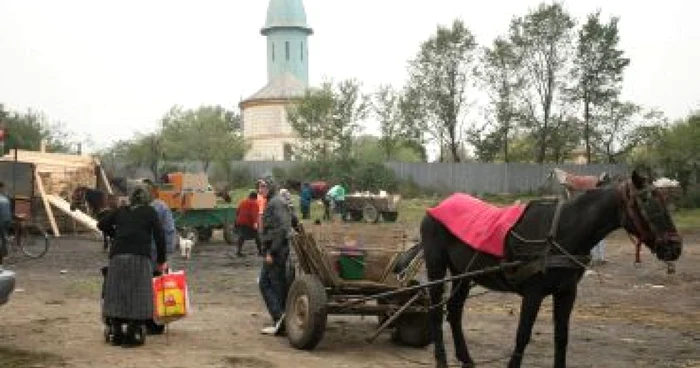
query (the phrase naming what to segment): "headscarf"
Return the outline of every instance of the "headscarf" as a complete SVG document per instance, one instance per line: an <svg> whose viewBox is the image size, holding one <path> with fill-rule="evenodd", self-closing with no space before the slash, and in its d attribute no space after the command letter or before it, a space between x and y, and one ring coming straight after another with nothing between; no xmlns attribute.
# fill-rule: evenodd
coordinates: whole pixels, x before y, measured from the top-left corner
<svg viewBox="0 0 700 368"><path fill-rule="evenodd" d="M290 192L287 189L283 188L281 190L280 188L279 194L283 202L289 206L292 205L292 200Z"/></svg>
<svg viewBox="0 0 700 368"><path fill-rule="evenodd" d="M138 185L133 191L129 197L130 203L130 207L133 208L140 206L146 206L150 204L152 198L150 192L149 188L143 185Z"/></svg>

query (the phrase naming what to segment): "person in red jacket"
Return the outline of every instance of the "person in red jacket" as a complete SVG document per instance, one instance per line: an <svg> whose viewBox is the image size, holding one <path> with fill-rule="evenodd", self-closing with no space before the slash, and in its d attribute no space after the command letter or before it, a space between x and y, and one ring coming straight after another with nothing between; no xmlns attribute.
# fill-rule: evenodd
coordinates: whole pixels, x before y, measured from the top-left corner
<svg viewBox="0 0 700 368"><path fill-rule="evenodd" d="M260 238L258 233L259 217L259 212L258 197L257 193L254 191L249 194L248 198L241 201L238 206L237 212L237 216L235 225L238 236L237 247L238 247L237 256L242 257L242 249L243 243L247 240L255 240L258 252L258 255L262 255L262 250Z"/></svg>

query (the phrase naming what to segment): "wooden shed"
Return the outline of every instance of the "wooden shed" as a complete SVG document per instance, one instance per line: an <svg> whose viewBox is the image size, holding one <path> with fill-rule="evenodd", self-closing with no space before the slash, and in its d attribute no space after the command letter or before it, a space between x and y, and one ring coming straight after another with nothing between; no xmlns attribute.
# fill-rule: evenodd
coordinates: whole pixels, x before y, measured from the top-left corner
<svg viewBox="0 0 700 368"><path fill-rule="evenodd" d="M60 236L62 232L91 230L96 231L93 220L88 215L78 211L70 211L68 207L71 194L78 186L86 186L90 188L98 188L110 193L112 192L108 181L100 166L99 160L93 156L55 153L42 151L12 150L7 155L0 157L0 161L7 162L30 163L34 168L34 196L31 200L35 215L43 221L46 229L50 229L55 236Z"/></svg>

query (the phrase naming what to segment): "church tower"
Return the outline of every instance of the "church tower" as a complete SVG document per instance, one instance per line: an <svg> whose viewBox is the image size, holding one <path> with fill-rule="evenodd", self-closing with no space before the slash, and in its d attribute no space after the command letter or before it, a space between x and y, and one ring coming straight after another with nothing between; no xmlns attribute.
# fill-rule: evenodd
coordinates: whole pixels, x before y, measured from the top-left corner
<svg viewBox="0 0 700 368"><path fill-rule="evenodd" d="M313 30L307 25L305 11L302 0L271 0L268 7L267 17L265 26L261 30L261 34L267 37L267 63L268 83L284 73L288 72L308 86L308 50L307 39L309 35L313 34Z"/></svg>
<svg viewBox="0 0 700 368"><path fill-rule="evenodd" d="M267 60L267 85L240 104L243 120L243 136L250 147L245 157L245 161L288 161L293 159L292 148L296 139L296 133L287 121L286 107L290 102L303 96L308 86L308 36L314 32L307 24L305 11L302 0L270 0L265 24L260 33L267 38L266 56Z"/></svg>

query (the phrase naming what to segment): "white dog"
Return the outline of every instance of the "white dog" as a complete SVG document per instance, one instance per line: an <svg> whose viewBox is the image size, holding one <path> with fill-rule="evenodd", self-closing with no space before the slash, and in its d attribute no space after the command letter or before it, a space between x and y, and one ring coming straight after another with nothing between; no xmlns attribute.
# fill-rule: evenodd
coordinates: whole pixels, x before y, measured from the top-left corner
<svg viewBox="0 0 700 368"><path fill-rule="evenodd" d="M181 236L179 236L179 245L181 253L182 258L190 259L191 256L192 250L195 244L195 242L193 238L185 238Z"/></svg>

